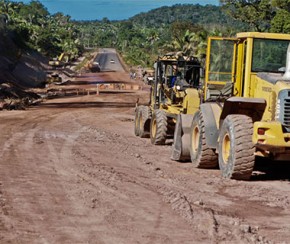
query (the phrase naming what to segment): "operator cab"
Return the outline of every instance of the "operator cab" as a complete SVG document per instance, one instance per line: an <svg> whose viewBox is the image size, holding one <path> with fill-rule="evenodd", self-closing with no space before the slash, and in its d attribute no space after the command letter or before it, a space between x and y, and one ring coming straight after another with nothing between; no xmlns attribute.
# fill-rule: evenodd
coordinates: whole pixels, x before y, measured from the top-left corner
<svg viewBox="0 0 290 244"><path fill-rule="evenodd" d="M200 87L200 74L201 66L199 60L195 57L179 56L168 54L158 58L158 59L154 65L155 69L155 77L153 87L152 99L155 103L156 106L167 103L174 104L181 104L186 93L186 89L190 88L194 88L196 89Z"/></svg>
<svg viewBox="0 0 290 244"><path fill-rule="evenodd" d="M236 38L210 37L208 41L208 49L206 66L205 89L205 101L224 100L232 96L242 96L249 97L253 96L254 89L249 88L255 86L257 76L271 83L275 84L278 80L285 79L284 73L286 69L286 57L289 41L281 34L249 32L246 33L238 33Z"/></svg>
<svg viewBox="0 0 290 244"><path fill-rule="evenodd" d="M158 69L159 77L163 84L170 88L175 86L179 86L181 90L189 87L196 88L200 87L199 86L200 72L200 63L196 57L184 57L182 56L177 58L172 55L166 55L160 58L156 61L159 63Z"/></svg>

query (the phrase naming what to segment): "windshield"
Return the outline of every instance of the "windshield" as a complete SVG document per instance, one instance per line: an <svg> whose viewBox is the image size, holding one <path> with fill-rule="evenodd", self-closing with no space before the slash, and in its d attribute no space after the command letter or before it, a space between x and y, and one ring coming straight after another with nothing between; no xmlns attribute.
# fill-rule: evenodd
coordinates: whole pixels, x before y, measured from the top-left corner
<svg viewBox="0 0 290 244"><path fill-rule="evenodd" d="M232 75L234 46L234 41L232 40L228 40L220 39L214 40L215 39L211 40L211 44L210 49L211 47L209 65L209 70L208 74L209 74L208 80L211 81L223 81L227 82L232 80Z"/></svg>
<svg viewBox="0 0 290 244"><path fill-rule="evenodd" d="M255 39L254 41L253 50L252 72L285 72L286 62L287 49L289 44L289 41L283 40Z"/></svg>

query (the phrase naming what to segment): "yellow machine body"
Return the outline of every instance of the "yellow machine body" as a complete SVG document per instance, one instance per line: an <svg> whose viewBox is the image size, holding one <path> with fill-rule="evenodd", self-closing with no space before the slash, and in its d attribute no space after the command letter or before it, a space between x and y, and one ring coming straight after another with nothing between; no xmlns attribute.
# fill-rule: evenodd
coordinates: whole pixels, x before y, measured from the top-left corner
<svg viewBox="0 0 290 244"><path fill-rule="evenodd" d="M156 63L155 72L155 81L152 85L151 102L151 106L152 110L157 109L163 110L170 116L174 117L174 115L183 114L194 114L199 108L201 97L198 90L200 70L200 63L195 57L180 57L172 55L165 55L160 57Z"/></svg>
<svg viewBox="0 0 290 244"><path fill-rule="evenodd" d="M64 52L62 53L56 58L53 58L55 59L49 61L49 65L54 67L58 67L63 66L69 62L71 57L70 57L71 55L67 53Z"/></svg>
<svg viewBox="0 0 290 244"><path fill-rule="evenodd" d="M151 88L150 105L146 107L142 106L137 107L135 114L135 134L141 137L146 137L150 133L151 143L155 145L164 145L167 139L174 137L174 152L172 158L175 160L184 160L189 157L188 145L189 141L188 138L190 127L190 123L194 113L199 110L201 100L200 89L200 82L201 66L199 61L196 57L190 56L190 57L172 54L167 54L158 58L154 65L154 79L150 82Z"/></svg>
<svg viewBox="0 0 290 244"><path fill-rule="evenodd" d="M256 155L265 156L270 156L278 160L285 160L289 159L290 153L290 75L288 75L290 64L286 64L287 51L290 41L290 34L247 32L243 33L238 33L235 38L210 37L208 41L205 82L204 87L204 100L209 102L211 101L218 102L222 105L215 108L220 115L216 117L215 123L219 126L228 114L244 114L250 116L254 123L254 128L252 140L256 147ZM235 97L235 99L227 99L230 97Z"/></svg>
<svg viewBox="0 0 290 244"><path fill-rule="evenodd" d="M199 109L200 103L200 95L197 89L192 88L188 88L183 91L180 91L175 88L177 87L173 87L171 91L169 89L168 93L173 92L175 95L175 101L169 100L165 103L160 104L159 108L164 110L168 113L173 114L193 114Z"/></svg>

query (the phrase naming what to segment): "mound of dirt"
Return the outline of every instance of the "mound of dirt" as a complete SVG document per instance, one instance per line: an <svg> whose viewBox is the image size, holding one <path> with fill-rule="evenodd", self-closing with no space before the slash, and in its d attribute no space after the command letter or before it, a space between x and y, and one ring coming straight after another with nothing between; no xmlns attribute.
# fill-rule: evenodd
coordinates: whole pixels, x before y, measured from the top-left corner
<svg viewBox="0 0 290 244"><path fill-rule="evenodd" d="M0 110L7 109L7 110L20 109L24 109L28 106L32 104L34 104L40 101L41 97L35 93L26 91L21 87L20 87L15 84L7 83L4 83L0 84Z"/></svg>
<svg viewBox="0 0 290 244"><path fill-rule="evenodd" d="M32 50L28 51L17 46L13 39L13 35L4 28L0 28L0 110L7 109L24 109L29 105L34 103L41 98L36 94L31 92L26 92L27 88L35 88L44 86L47 78L46 70L48 69L48 59L37 52Z"/></svg>
<svg viewBox="0 0 290 244"><path fill-rule="evenodd" d="M35 51L28 51L24 50L19 47L14 43L13 38L5 29L0 29L0 83L4 83L9 82L16 84L18 84L23 87L39 87L43 86L46 80L46 74L48 59L43 56Z"/></svg>
<svg viewBox="0 0 290 244"><path fill-rule="evenodd" d="M46 72L48 68L47 63L48 63L48 59L36 52L25 52L27 53L22 53L21 56L18 60L12 72L12 76L15 78L15 82L20 85L26 87L43 87L45 84L47 78L47 74Z"/></svg>

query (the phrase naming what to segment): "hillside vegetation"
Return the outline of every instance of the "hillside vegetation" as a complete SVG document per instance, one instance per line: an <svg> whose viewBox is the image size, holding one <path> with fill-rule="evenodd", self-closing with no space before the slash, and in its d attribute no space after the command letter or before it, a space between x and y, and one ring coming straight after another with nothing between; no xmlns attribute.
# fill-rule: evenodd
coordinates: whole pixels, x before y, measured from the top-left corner
<svg viewBox="0 0 290 244"><path fill-rule="evenodd" d="M246 29L247 25L244 24L240 21L236 20L229 16L223 11L221 7L212 5L208 5L204 6L198 4L194 5L190 4L178 4L171 7L166 6L152 10L146 13L141 13L129 19L131 21L142 26L158 28L161 25L169 25L177 21L186 21L191 23L197 25L207 26L211 28L217 28L221 29L228 28Z"/></svg>
<svg viewBox="0 0 290 244"><path fill-rule="evenodd" d="M11 55L17 60L24 50L36 51L48 57L54 57L63 52L69 53L72 58L76 58L86 49L94 49L102 47L112 47L117 49L129 65L136 65L151 66L158 55L170 52L181 52L187 55L194 55L201 58L205 56L207 36L232 36L241 31L267 31L289 33L290 29L290 5L287 0L267 1L254 0L250 2L241 0L221 0L221 6L205 5L207 6L185 4L185 5L178 4L171 7L163 7L139 14L125 21L111 21L106 18L94 21L74 21L68 16L62 13L50 14L44 6L38 1L32 1L28 4L6 0L0 0L0 28L3 38L9 38L17 48Z"/></svg>
<svg viewBox="0 0 290 244"><path fill-rule="evenodd" d="M201 56L205 54L206 44L206 39L208 35L232 35L237 31L241 31L249 29L248 25L227 15L223 12L221 7L209 5L204 6L187 4L178 4L171 7L163 7L152 10L146 13L141 13L125 21L110 21L106 18L101 21L80 21L76 23L84 33L83 40L86 46L103 47L112 46L118 49L122 54L127 62L131 64L140 64L146 66L151 65L157 56L169 52L183 51L187 54Z"/></svg>

